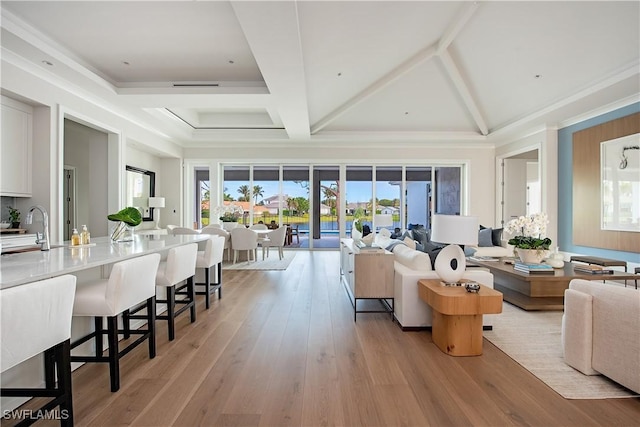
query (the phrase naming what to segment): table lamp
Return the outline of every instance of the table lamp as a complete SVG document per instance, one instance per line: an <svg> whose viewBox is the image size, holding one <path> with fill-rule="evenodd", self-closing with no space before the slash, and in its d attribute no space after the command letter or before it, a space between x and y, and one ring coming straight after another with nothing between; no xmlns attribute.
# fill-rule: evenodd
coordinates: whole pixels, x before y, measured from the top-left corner
<svg viewBox="0 0 640 427"><path fill-rule="evenodd" d="M465 255L462 249L459 245L477 245L478 241L478 231L479 223L477 217L468 216L446 215L434 215L432 219L432 232L431 241L448 244L450 245L444 247L437 256L435 262L435 270L438 275L446 285L458 285L464 274L466 266Z"/></svg>
<svg viewBox="0 0 640 427"><path fill-rule="evenodd" d="M155 208L157 209L166 207L165 206L165 198L163 197L149 197L148 204L149 208ZM156 215L156 211L154 209L153 214L153 216L155 220L155 228L156 230L160 229L159 226L160 211L158 210Z"/></svg>

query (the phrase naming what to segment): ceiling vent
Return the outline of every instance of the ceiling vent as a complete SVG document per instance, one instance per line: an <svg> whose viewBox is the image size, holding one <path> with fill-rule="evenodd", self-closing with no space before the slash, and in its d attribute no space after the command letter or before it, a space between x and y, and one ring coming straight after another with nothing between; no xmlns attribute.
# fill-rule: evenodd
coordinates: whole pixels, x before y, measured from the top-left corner
<svg viewBox="0 0 640 427"><path fill-rule="evenodd" d="M173 87L219 87L219 83L175 83L174 82Z"/></svg>

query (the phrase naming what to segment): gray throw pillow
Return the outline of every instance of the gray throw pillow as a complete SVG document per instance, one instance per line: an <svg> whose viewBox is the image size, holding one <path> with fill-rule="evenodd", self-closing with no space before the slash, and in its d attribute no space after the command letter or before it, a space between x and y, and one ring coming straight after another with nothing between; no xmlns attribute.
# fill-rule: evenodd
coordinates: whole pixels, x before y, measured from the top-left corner
<svg viewBox="0 0 640 427"><path fill-rule="evenodd" d="M479 231L478 240L478 246L481 247L491 247L495 245L493 245L492 236L492 229L490 228L485 228Z"/></svg>

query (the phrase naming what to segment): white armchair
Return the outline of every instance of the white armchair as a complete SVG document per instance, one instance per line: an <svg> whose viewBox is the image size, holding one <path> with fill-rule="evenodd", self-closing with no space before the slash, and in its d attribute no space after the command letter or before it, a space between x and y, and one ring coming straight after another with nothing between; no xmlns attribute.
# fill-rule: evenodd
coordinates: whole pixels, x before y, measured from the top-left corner
<svg viewBox="0 0 640 427"><path fill-rule="evenodd" d="M283 247L284 247L287 230L287 226L282 226L268 233L268 239L263 241L261 244L262 248L262 257L264 261L265 255L265 249L268 257L270 247L277 247L280 261L283 257Z"/></svg>
<svg viewBox="0 0 640 427"><path fill-rule="evenodd" d="M238 251L245 250L247 251L247 260L250 261L251 257L251 253L253 253L253 260L256 261L257 259L258 234L253 230L243 227L237 227L231 230L231 246L234 252L234 256L233 263L235 264L237 260Z"/></svg>

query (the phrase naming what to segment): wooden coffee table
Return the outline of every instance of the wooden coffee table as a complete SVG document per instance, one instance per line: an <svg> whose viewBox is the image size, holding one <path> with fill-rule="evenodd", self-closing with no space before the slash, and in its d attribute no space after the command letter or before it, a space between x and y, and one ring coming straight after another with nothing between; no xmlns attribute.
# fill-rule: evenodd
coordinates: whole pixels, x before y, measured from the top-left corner
<svg viewBox="0 0 640 427"><path fill-rule="evenodd" d="M470 293L462 286L444 286L439 279L423 279L418 281L419 295L422 300L432 307L432 338L437 347L443 352L453 356L476 356L482 354L483 326L483 314L496 313L502 313L502 293L482 285L478 293Z"/></svg>
<svg viewBox="0 0 640 427"><path fill-rule="evenodd" d="M554 274L529 274L516 271L512 265L504 263L502 259L498 261L482 261L468 260L467 266L474 265L486 268L494 275L494 288L504 294L504 300L525 310L564 310L564 293L572 279L578 278L588 280L630 280L637 279L636 275L614 270L614 274L599 275L579 272L574 270L574 264L565 261L564 268L554 269Z"/></svg>

